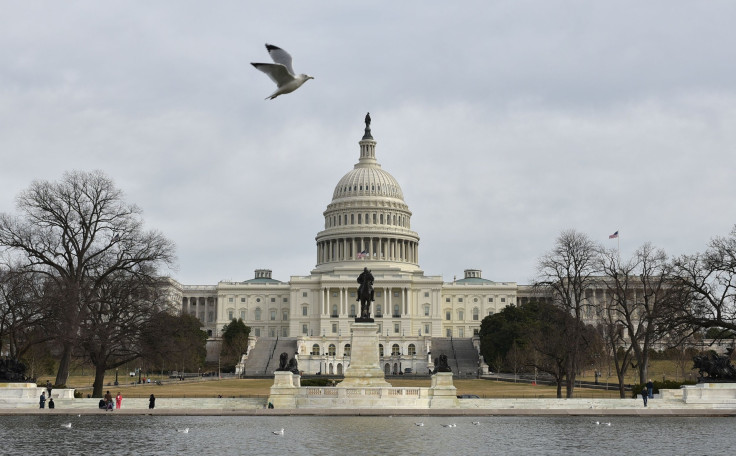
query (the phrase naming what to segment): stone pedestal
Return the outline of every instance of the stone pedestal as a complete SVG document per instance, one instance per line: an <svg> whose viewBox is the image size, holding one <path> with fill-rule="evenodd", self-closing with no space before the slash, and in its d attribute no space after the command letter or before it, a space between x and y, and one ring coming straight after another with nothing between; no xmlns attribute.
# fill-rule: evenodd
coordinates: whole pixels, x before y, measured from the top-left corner
<svg viewBox="0 0 736 456"><path fill-rule="evenodd" d="M685 403L690 404L701 404L724 405L733 406L736 402L736 383L700 383L696 385L688 385L682 387L682 397Z"/></svg>
<svg viewBox="0 0 736 456"><path fill-rule="evenodd" d="M350 365L346 367L343 381L338 384L338 387L392 387L385 379L384 373L380 366L379 353L378 325L374 323L354 323L352 327L351 348Z"/></svg>
<svg viewBox="0 0 736 456"><path fill-rule="evenodd" d="M300 376L296 375L289 371L276 371L274 374L274 383L270 391L269 401L273 404L274 408L281 408L292 409L297 407L296 400L300 390Z"/></svg>
<svg viewBox="0 0 736 456"><path fill-rule="evenodd" d="M431 393L430 406L432 408L455 408L458 406L457 391L453 383L453 376L452 372L439 372L431 376L430 395Z"/></svg>

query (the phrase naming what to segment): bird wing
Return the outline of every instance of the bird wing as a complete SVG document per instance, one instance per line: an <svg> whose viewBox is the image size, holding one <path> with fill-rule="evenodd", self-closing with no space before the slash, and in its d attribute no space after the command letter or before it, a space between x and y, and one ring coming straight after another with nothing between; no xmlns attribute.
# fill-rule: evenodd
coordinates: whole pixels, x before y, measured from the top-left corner
<svg viewBox="0 0 736 456"><path fill-rule="evenodd" d="M270 44L266 44L267 51L268 51L272 59L275 63L283 65L292 75L296 74L292 67L292 58L290 54L284 50L276 46Z"/></svg>
<svg viewBox="0 0 736 456"><path fill-rule="evenodd" d="M284 65L280 64L260 63L251 63L254 67L268 75L274 83L275 82L279 88L280 87L293 81L295 78Z"/></svg>

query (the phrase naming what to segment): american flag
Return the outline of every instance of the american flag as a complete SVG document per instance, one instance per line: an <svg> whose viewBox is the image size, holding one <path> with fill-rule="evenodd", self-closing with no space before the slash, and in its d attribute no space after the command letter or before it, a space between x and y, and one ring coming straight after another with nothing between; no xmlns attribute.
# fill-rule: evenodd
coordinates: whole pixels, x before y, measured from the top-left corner
<svg viewBox="0 0 736 456"><path fill-rule="evenodd" d="M618 238L619 234L619 232L617 231L611 235L609 235L609 239L611 239Z"/></svg>
<svg viewBox="0 0 736 456"><path fill-rule="evenodd" d="M357 255L357 259L363 259L367 257L368 255L367 249L363 251L358 253Z"/></svg>

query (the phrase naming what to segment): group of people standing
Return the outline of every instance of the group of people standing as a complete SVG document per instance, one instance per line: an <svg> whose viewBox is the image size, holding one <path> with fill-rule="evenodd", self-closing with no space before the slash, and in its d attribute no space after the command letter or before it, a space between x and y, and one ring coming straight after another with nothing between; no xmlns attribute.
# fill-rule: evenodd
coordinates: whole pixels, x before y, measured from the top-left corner
<svg viewBox="0 0 736 456"><path fill-rule="evenodd" d="M50 409L54 409L55 405L52 397L51 398L52 386L49 380L46 383L46 389L48 393L48 408ZM41 409L45 408L46 398L46 392L42 392L42 393L39 400L39 404Z"/></svg>
<svg viewBox="0 0 736 456"><path fill-rule="evenodd" d="M99 408L104 409L111 411L113 410L113 402L113 398L110 392L111 391L107 391L102 400L101 398L99 405ZM115 406L114 408L119 409L121 408L123 397L119 391L115 399Z"/></svg>

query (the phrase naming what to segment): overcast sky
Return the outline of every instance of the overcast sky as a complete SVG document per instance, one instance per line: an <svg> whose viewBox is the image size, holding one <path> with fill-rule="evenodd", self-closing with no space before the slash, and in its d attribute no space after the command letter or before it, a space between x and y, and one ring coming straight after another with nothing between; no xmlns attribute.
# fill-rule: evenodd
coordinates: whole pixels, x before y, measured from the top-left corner
<svg viewBox="0 0 736 456"><path fill-rule="evenodd" d="M607 236L619 230L622 257L648 241L674 255L702 251L711 237L727 234L736 222L736 1L374 1L365 2L319 1L248 2L238 1L0 1L0 212L15 213L15 197L35 179L58 180L66 170L102 170L143 210L147 227L160 230L177 245L178 269L171 275L187 285L251 279L255 268L271 268L276 279L309 274L316 262L315 236L324 226L323 214L339 179L357 163L365 113L370 110L378 162L399 181L420 239L419 262L426 274L462 278L464 268L481 268L486 279L527 283L535 276L536 263L563 229L573 228L612 248L617 244ZM263 43L279 45L293 55L295 71L315 76L296 92L265 102L276 86L249 63L270 61Z"/></svg>

